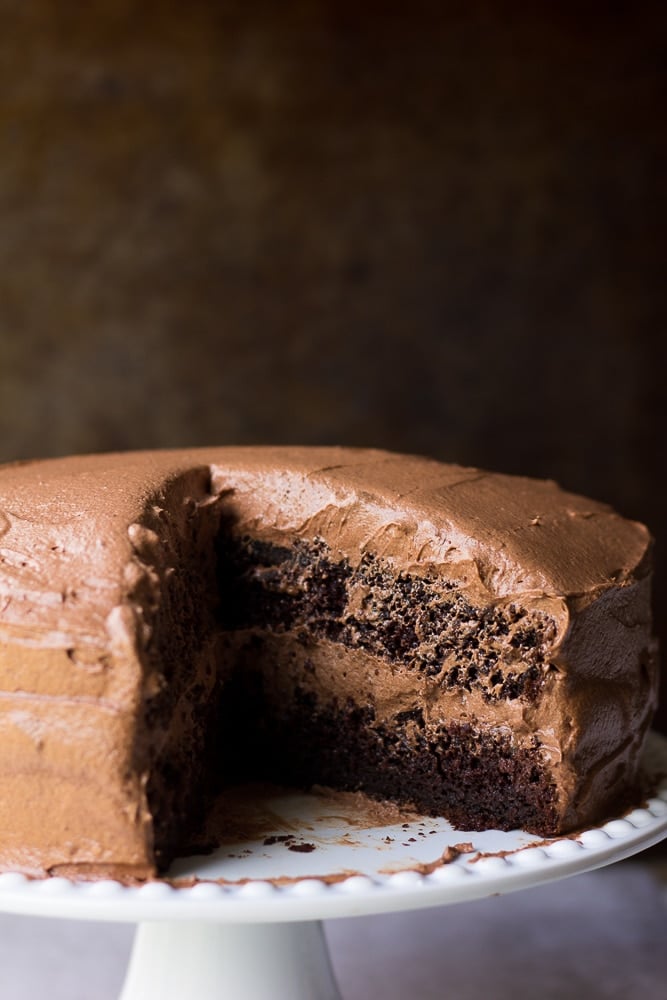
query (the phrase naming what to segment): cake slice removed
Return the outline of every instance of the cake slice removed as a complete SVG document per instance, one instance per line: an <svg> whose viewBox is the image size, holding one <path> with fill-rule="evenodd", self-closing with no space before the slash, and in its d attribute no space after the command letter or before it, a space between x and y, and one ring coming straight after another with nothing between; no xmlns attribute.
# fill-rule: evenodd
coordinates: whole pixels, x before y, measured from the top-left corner
<svg viewBox="0 0 667 1000"><path fill-rule="evenodd" d="M18 464L0 469L0 868L85 875L148 878L187 848L224 783L252 778L364 791L446 817L459 829L522 828L545 835L567 832L601 819L632 801L640 755L656 702L657 670L650 620L650 540L647 530L598 503L563 492L553 483L493 474L380 451L327 448L221 448L92 456Z"/></svg>

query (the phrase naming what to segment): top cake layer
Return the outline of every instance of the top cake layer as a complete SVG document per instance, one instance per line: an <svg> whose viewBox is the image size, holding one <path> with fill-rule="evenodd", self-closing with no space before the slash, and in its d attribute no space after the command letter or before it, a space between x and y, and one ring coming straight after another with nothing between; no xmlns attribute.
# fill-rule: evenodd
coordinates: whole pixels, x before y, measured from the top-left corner
<svg viewBox="0 0 667 1000"><path fill-rule="evenodd" d="M446 577L450 567L458 580L467 572L469 588L485 598L562 598L581 607L606 589L645 576L650 537L644 526L620 517L607 506L561 490L555 483L496 474L378 451L334 448L228 448L86 456L10 465L0 469L0 634L28 643L96 645L107 636L107 614L124 602L125 570L134 552L152 543L141 523L146 506L158 501L168 483L185 479L198 503L208 495L224 494L241 527L263 537L320 537L354 564L368 551L390 560L399 570L429 563Z"/></svg>

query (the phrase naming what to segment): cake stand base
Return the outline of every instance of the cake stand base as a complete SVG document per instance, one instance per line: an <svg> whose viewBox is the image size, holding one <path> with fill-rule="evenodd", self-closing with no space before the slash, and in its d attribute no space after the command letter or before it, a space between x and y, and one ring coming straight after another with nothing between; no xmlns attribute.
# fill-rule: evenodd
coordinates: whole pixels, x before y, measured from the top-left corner
<svg viewBox="0 0 667 1000"><path fill-rule="evenodd" d="M120 1000L214 1000L341 1000L334 978L321 922L314 920L305 922L239 925L193 921L150 921L139 924L124 986Z"/></svg>

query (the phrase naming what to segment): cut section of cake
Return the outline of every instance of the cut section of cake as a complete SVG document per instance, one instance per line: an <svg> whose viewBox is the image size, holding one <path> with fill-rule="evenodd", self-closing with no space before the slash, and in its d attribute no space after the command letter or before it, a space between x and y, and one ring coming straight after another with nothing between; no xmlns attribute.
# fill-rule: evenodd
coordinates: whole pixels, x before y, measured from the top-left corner
<svg viewBox="0 0 667 1000"><path fill-rule="evenodd" d="M373 450L274 447L202 449L92 456L18 464L0 469L0 867L30 872L149 878L187 848L224 784L251 778L359 790L446 817L459 829L522 828L545 835L572 831L629 804L637 789L639 758L656 703L657 667L650 618L650 538L647 530L599 503L561 491L554 483L506 476Z"/></svg>

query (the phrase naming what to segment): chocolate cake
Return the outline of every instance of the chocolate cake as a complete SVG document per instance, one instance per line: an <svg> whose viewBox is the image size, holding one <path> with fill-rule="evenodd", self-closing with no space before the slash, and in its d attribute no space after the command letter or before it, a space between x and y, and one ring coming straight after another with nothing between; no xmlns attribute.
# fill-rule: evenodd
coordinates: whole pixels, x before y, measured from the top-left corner
<svg viewBox="0 0 667 1000"><path fill-rule="evenodd" d="M446 816L461 829L520 827L545 835L565 832L601 819L628 802L635 790L640 753L656 702L656 665L650 625L650 538L645 527L621 518L604 505L562 491L553 484L370 450L326 448L221 448L90 456L10 465L0 469L0 867L29 872L148 878L188 847L212 800L230 782L251 777L356 790Z"/></svg>

